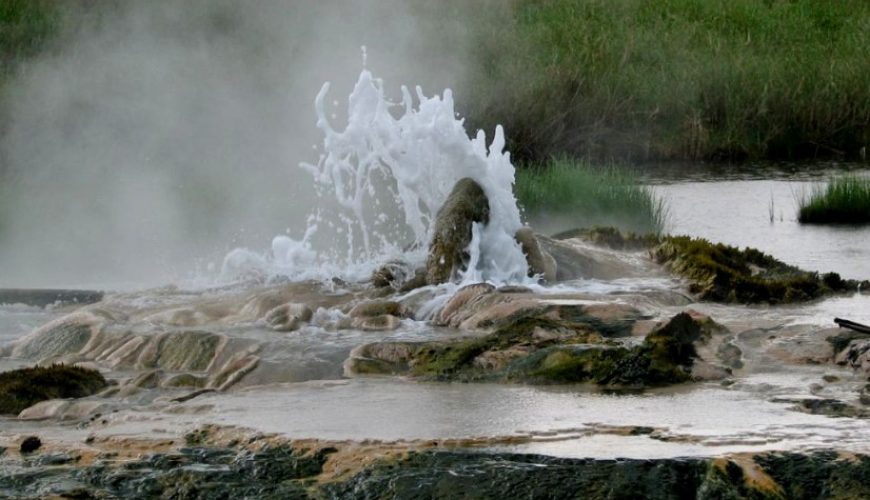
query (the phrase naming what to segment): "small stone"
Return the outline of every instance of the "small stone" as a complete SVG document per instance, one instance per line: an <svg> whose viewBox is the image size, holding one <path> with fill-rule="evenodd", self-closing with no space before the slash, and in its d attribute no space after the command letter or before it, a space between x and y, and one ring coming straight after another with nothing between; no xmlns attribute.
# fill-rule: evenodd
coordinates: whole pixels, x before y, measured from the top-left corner
<svg viewBox="0 0 870 500"><path fill-rule="evenodd" d="M555 259L542 247L532 229L528 227L522 227L515 235L515 240L520 243L523 252L526 258L529 269L529 276L539 275L545 283L553 283L556 281L557 269L557 264Z"/></svg>
<svg viewBox="0 0 870 500"><path fill-rule="evenodd" d="M264 320L269 327L276 331L294 331L300 328L302 324L310 321L313 316L313 312L306 304L290 303L277 306L266 313Z"/></svg>
<svg viewBox="0 0 870 500"><path fill-rule="evenodd" d="M34 452L42 446L42 442L38 437L34 436L29 436L22 441L20 445L20 451L22 454L26 454Z"/></svg>
<svg viewBox="0 0 870 500"><path fill-rule="evenodd" d="M52 453L43 455L36 461L36 465L41 466L50 466L65 465L77 461L79 457L72 456L65 453Z"/></svg>
<svg viewBox="0 0 870 500"><path fill-rule="evenodd" d="M400 303L393 301L371 301L358 304L351 309L349 316L353 318L369 318L387 315L399 317L403 316L403 308Z"/></svg>
<svg viewBox="0 0 870 500"><path fill-rule="evenodd" d="M398 290L414 278L416 274L415 269L411 267L408 263L402 261L394 260L385 263L372 274L372 283L374 287L381 288L389 287Z"/></svg>
<svg viewBox="0 0 870 500"><path fill-rule="evenodd" d="M825 374L822 378L825 382L830 383L838 382L840 379L838 376L829 374Z"/></svg>
<svg viewBox="0 0 870 500"><path fill-rule="evenodd" d="M367 317L358 317L353 319L352 328L368 331L390 331L398 329L401 324L401 320L396 316L389 314L383 314L383 315Z"/></svg>

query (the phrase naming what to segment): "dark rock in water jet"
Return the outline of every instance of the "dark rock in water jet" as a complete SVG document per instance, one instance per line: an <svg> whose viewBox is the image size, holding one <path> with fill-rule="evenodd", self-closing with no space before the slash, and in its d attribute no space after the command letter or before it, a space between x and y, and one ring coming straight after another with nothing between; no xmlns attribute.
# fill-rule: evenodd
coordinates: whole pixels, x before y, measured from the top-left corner
<svg viewBox="0 0 870 500"><path fill-rule="evenodd" d="M483 188L471 178L463 178L458 181L442 207L438 211L434 224L434 234L429 250L426 266L426 283L431 284L440 284L451 280L455 274L465 269L469 260L466 250L472 239L472 223L488 224L490 215L489 202Z"/></svg>
<svg viewBox="0 0 870 500"><path fill-rule="evenodd" d="M19 448L21 453L26 454L32 453L38 449L42 446L42 442L38 437L34 436L29 436L24 439L21 443Z"/></svg>
<svg viewBox="0 0 870 500"><path fill-rule="evenodd" d="M422 268L414 269L409 263L398 261L391 261L386 263L374 271L371 279L372 285L378 288L391 288L397 291L406 292L426 285L426 269Z"/></svg>
<svg viewBox="0 0 870 500"><path fill-rule="evenodd" d="M108 383L98 371L78 367L62 365L53 365L46 367L27 368L0 373L0 414L11 414L16 415L26 408L45 400L61 398L78 398L92 395L107 387Z"/></svg>

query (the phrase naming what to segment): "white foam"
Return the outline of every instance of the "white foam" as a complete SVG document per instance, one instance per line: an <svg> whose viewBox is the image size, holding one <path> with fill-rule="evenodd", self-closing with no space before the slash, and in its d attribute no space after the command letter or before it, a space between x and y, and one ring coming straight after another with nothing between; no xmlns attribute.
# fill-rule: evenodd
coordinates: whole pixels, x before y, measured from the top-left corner
<svg viewBox="0 0 870 500"><path fill-rule="evenodd" d="M325 83L315 100L318 127L324 134L322 153L317 164L301 163L301 167L310 174L323 206L313 208L305 234L299 241L283 235L273 239L271 253L259 253L244 249L233 250L224 260L223 276L233 278L254 274L260 275L279 274L295 279L340 277L352 280L367 278L374 268L389 259L399 257L416 265L423 263L432 234L434 218L457 181L468 176L480 184L489 199L491 216L488 225L475 227L472 244L468 250L474 262L461 281L527 282L527 263L514 235L521 226L520 216L512 190L515 174L500 126L496 128L492 142L487 146L485 133L479 130L473 139L465 131L463 120L457 119L451 90L429 97L417 86L415 99L407 88L402 86L402 104L391 103L385 96L382 82L364 69L349 97L346 127L340 131L331 123L324 105L330 84ZM319 246L313 242L317 239L330 243Z"/></svg>

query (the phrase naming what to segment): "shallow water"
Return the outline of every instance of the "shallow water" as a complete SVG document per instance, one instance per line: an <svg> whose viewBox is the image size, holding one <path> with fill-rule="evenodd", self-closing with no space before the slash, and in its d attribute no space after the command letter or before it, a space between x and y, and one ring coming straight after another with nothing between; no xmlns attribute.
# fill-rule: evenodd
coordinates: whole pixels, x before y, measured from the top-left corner
<svg viewBox="0 0 870 500"><path fill-rule="evenodd" d="M705 456L760 449L794 450L833 447L846 450L870 452L870 442L865 438L870 429L870 420L843 418L835 419L790 411L787 404L767 402L769 396L803 392L807 380L817 378L822 372L812 369L802 373L756 374L729 389L713 384L628 395L605 394L580 387L537 387L510 385L421 383L389 379L361 379L345 381L312 382L253 388L228 394L204 396L172 408L171 415L157 413L115 414L108 427L98 433L147 435L155 429L189 428L206 422L245 427L295 438L315 438L331 440L433 440L479 438L484 445L488 439L514 438L516 443L499 448L561 456L610 458L617 457L647 458L677 456ZM626 428L636 426L652 427L652 435L630 436Z"/></svg>
<svg viewBox="0 0 870 500"><path fill-rule="evenodd" d="M834 271L846 278L859 279L870 279L870 226L824 225L809 225L797 223L798 203L804 193L809 193L814 185L824 182L834 171L818 170L811 172L797 172L787 176L781 172L768 173L769 178L758 178L758 173L741 177L735 173L724 178L711 175L702 180L675 181L672 177L659 180L652 189L666 200L669 210L667 231L672 234L686 234L740 247L755 247L789 264L808 270L823 272ZM870 175L869 170L850 170L855 175Z"/></svg>

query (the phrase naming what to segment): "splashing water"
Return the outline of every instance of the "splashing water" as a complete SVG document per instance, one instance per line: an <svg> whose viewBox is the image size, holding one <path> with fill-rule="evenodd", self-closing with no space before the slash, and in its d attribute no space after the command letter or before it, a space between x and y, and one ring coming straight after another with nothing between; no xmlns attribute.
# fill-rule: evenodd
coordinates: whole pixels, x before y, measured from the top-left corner
<svg viewBox="0 0 870 500"><path fill-rule="evenodd" d="M301 241L280 235L273 240L271 255L263 255L244 249L237 249L228 254L223 264L223 276L236 278L249 273L287 276L292 279L326 279L336 276L351 280L366 279L375 267L387 260L398 257L416 266L424 262L436 215L459 178L470 177L480 184L489 199L491 216L488 225L474 225L472 241L468 249L472 262L462 281L518 282L527 280L527 263L514 235L522 224L512 189L515 171L506 148L502 129L499 125L487 149L485 133L480 130L472 140L467 134L462 119L457 119L451 90L445 90L441 96L425 97L420 87L416 88L417 106L408 88L402 87L402 104L391 103L384 95L383 83L365 69L361 74L349 98L346 127L340 132L329 122L325 105L330 83L325 83L316 98L317 127L324 133L323 152L316 164L301 163L301 168L310 174L320 203L308 218L308 226Z"/></svg>

